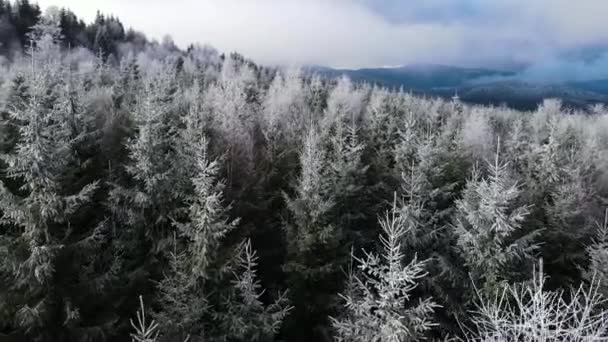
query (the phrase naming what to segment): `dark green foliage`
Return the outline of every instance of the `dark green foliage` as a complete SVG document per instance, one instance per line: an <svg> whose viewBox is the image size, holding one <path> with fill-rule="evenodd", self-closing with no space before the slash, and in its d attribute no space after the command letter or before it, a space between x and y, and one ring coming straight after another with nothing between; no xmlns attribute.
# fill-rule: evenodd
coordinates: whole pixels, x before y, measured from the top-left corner
<svg viewBox="0 0 608 342"><path fill-rule="evenodd" d="M4 53L32 38L27 54L14 54L0 86L0 335L42 341L126 341L139 295L146 299L157 325L158 341L329 341L337 337L351 341L361 323L368 339L399 341L422 337L443 338L463 333L457 321L468 327L478 294L497 295L504 285L531 280L531 260L544 257L549 289L592 282L594 272L604 280L607 266L605 223L597 234L596 222L602 222L608 191L608 112L598 107L590 114L568 111L557 101L547 101L536 111L527 113L427 98L354 83L347 79L329 80L296 71L262 67L238 54L221 55L213 49L193 46L182 52L168 38L160 45L131 30L126 32L117 18L100 15L88 26L67 10L58 11L58 23L41 16L38 7L22 0L13 5L0 0L0 47ZM361 273L345 275L353 251L367 251L358 261ZM389 217L377 220L395 199ZM401 260L426 260L410 264L411 273ZM377 239L382 230L391 238Z"/></svg>

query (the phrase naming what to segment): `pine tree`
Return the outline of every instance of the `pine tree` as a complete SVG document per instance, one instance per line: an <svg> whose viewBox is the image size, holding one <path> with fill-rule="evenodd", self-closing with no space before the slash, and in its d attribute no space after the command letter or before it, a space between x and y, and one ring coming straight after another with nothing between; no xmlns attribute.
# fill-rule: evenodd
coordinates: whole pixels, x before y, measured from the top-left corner
<svg viewBox="0 0 608 342"><path fill-rule="evenodd" d="M291 317L292 325L290 331L295 334L293 338L306 340L311 338L320 339L328 339L326 327L328 323L326 318L331 312L336 293L339 289L339 272L342 261L338 259L343 253L343 231L331 219L335 202L331 187L326 176L327 164L325 152L321 147L319 137L315 127L311 127L306 138L300 160L301 170L295 188L295 194L291 197L285 194L289 216L286 227L287 259L284 266L295 309Z"/></svg>
<svg viewBox="0 0 608 342"><path fill-rule="evenodd" d="M249 241L243 244L235 260L231 260L230 249L226 247L224 240L229 232L238 224L238 220L229 220L230 206L223 203L223 195L224 183L218 179L219 167L218 161L209 161L206 137L202 137L198 142L189 142L196 157L195 172L192 177L195 193L187 200L190 204L185 222L174 222L180 237L170 255L169 269L158 285L160 295L158 301L163 309L156 316L166 334L171 335L199 337L220 341L270 341L281 327L282 321L290 310L284 293L273 303L266 307L260 298L264 292L256 278L257 257ZM224 287L226 277L230 270L234 276L232 287L227 291Z"/></svg>
<svg viewBox="0 0 608 342"><path fill-rule="evenodd" d="M251 341L256 342L271 341L280 329L283 321L291 309L285 293L280 294L274 302L266 306L262 301L264 291L257 278L257 257L255 252L252 248L250 240L246 240L240 248L237 260L237 265L230 293L223 301L223 305L220 312L216 312L215 316L220 323L221 330L225 335L223 340L230 341Z"/></svg>
<svg viewBox="0 0 608 342"><path fill-rule="evenodd" d="M306 122L308 116L304 109L304 93L302 85L300 71L296 70L288 70L285 76L278 72L270 85L262 106L262 130L270 152L270 158L276 155L280 155L282 151L298 140L304 131L304 127L310 122Z"/></svg>
<svg viewBox="0 0 608 342"><path fill-rule="evenodd" d="M158 285L160 295L158 301L164 309L156 317L167 333L185 332L194 336L204 336L206 332L202 319L209 314L207 307L207 282L212 281L219 276L223 262L218 262L218 257L221 251L222 240L239 222L228 219L229 206L223 205L223 193L224 183L218 179L219 166L218 162L209 160L206 138L202 137L199 141L189 142L194 147L191 151L195 152L196 163L191 175L191 181L195 192L187 199L188 207L187 218L184 222L173 221L179 235L179 241L170 256L169 270Z"/></svg>
<svg viewBox="0 0 608 342"><path fill-rule="evenodd" d="M438 137L420 127L414 120L406 120L404 129L400 134L399 142L394 151L395 166L394 177L400 175L401 183L399 194L401 199L400 205L403 216L410 218L414 225L404 236L402 242L406 250L405 255L409 258L415 255L428 260L426 268L430 274L421 281L417 295L430 293L441 306L435 311L437 320L441 325L442 333L449 333L458 327L449 324L455 317L464 314L459 296L469 285L469 280L461 266L462 260L455 250L457 237L453 230L449 228L450 219L454 212L454 204L456 197L456 189L459 179L452 174L453 162L449 155L438 142Z"/></svg>
<svg viewBox="0 0 608 342"><path fill-rule="evenodd" d="M383 232L380 238L383 249L383 255L365 252L363 258L352 257L358 264L361 275L355 275L351 281L354 283L351 295L341 295L345 302L345 312L341 318L333 318L332 323L336 333L336 340L353 342L386 341L396 342L422 339L434 325L432 318L433 312L437 306L430 298L412 303L412 292L417 286L418 281L428 274L424 271L425 262L414 258L406 265L401 242L410 229L415 229L413 218L407 216L398 208L395 200L393 207L379 222Z"/></svg>
<svg viewBox="0 0 608 342"><path fill-rule="evenodd" d="M597 223L597 232L596 237L591 245L587 247L587 252L589 260L589 264L588 269L584 270L584 278L590 283L597 282L599 292L607 299L608 293L608 209L606 209L603 223Z"/></svg>
<svg viewBox="0 0 608 342"><path fill-rule="evenodd" d="M133 120L136 127L136 133L127 143L128 157L130 161L126 166L126 171L133 181L128 185L115 184L111 195L118 216L123 217L126 224L132 229L143 230L148 238L153 244L152 253L160 253L170 240L170 218L174 214L183 198L184 192L178 186L183 183L179 176L180 165L174 162L174 156L176 149L178 120L173 111L173 79L169 72L166 68L157 75L153 76L144 81L142 93L133 113Z"/></svg>
<svg viewBox="0 0 608 342"><path fill-rule="evenodd" d="M363 157L364 145L360 140L360 133L354 121L347 125L338 121L334 127L335 130L331 136L325 138L329 140L328 165L328 174L331 191L334 195L333 220L347 236L348 241L360 244L366 241L364 231L360 229L368 216L373 216L370 212L374 205L367 200L368 191L366 187L368 166L364 162Z"/></svg>
<svg viewBox="0 0 608 342"><path fill-rule="evenodd" d="M229 220L230 205L224 205L223 193L225 185L219 178L219 162L209 160L207 139L203 137L197 142L193 142L196 154L196 170L191 179L194 189L194 194L187 200L189 204L188 215L189 220L184 223L174 222L179 234L191 242L188 246L190 253L194 258L191 271L195 276L204 279L207 275L207 269L216 258L223 238L238 224L238 220Z"/></svg>
<svg viewBox="0 0 608 342"><path fill-rule="evenodd" d="M216 83L207 88L204 101L206 110L212 118L214 134L211 138L217 141L217 153L226 154L227 182L230 191L233 188L239 189L239 185L251 177L253 169L253 152L254 142L252 132L255 112L251 102L250 94L255 87L255 80L252 70L246 66L239 64L238 60L227 58L222 67L220 76Z"/></svg>
<svg viewBox="0 0 608 342"><path fill-rule="evenodd" d="M480 178L478 170L474 170L472 178L468 180L460 200L456 202L457 212L456 221L454 228L458 237L458 244L461 254L465 260L473 282L486 291L493 293L501 282L511 279L509 275L519 260L529 259L536 247L532 241L533 233L528 234L521 228L530 209L517 203L521 192L517 185L509 177L508 164L501 162L499 158L500 146L499 143L494 163L488 163L489 173L488 178Z"/></svg>
<svg viewBox="0 0 608 342"><path fill-rule="evenodd" d="M34 340L50 338L66 338L69 331L78 326L79 308L74 306L79 294L70 292L59 276L70 272L73 266L81 267L92 259L105 238L105 228L102 222L90 229L75 216L80 209L90 203L99 185L96 181L86 184L74 170L83 166L78 159L74 144L79 140L72 128L73 109L65 79L56 64L49 62L44 44L37 44L48 39L48 35L39 38L35 45L35 51L42 62L26 80L25 96L20 98L9 114L19 124L17 141L13 150L1 156L8 182L0 181L0 202L3 210L0 222L5 228L2 232L2 241L5 258L2 269L6 292L1 296L2 320L9 330L22 331ZM72 265L62 264L66 257ZM84 284L71 284L78 289ZM83 273L82 278L88 277L89 273Z"/></svg>
<svg viewBox="0 0 608 342"><path fill-rule="evenodd" d="M136 314L137 316L137 324L130 320L130 323L134 331L136 332L131 334L132 342L156 342L158 338L159 333L158 328L158 324L153 320L148 323L146 316L143 299L140 295L139 299L140 307Z"/></svg>
<svg viewBox="0 0 608 342"><path fill-rule="evenodd" d="M342 78L331 92L328 99L328 105L321 123L321 146L325 151L328 164L327 175L331 190L334 195L334 204L332 212L332 221L345 235L345 239L350 242L360 244L366 242L365 232L360 228L367 224L367 218L374 216L374 210L375 203L370 203L367 185L368 178L367 174L369 167L364 159L365 144L362 143L360 126L363 91L353 89L351 82L346 78ZM346 254L348 245L342 251Z"/></svg>
<svg viewBox="0 0 608 342"><path fill-rule="evenodd" d="M363 136L371 149L373 154L371 166L379 176L385 176L391 172L393 157L393 149L398 139L398 129L397 122L400 115L399 111L400 109L395 103L394 99L388 90L380 88L373 88L363 116Z"/></svg>
<svg viewBox="0 0 608 342"><path fill-rule="evenodd" d="M19 74L14 77L9 91L4 109L0 113L0 153L8 153L14 148L18 138L18 128L20 124L19 119L9 114L12 112L24 111L24 106L27 102L28 90L27 88L28 84L26 76L22 74Z"/></svg>
<svg viewBox="0 0 608 342"><path fill-rule="evenodd" d="M402 114L395 98L387 89L374 88L371 93L370 98L364 111L360 134L366 148L363 152L363 159L367 161L369 166L368 175L370 179L368 185L370 196L370 202L375 203L374 213L384 210L385 202L399 185L399 179L395 179L395 149L399 139L398 123Z"/></svg>
<svg viewBox="0 0 608 342"><path fill-rule="evenodd" d="M322 131L331 131L333 125L335 125L340 122L345 123L354 120L359 120L362 108L363 93L359 90L354 89L352 82L347 77L342 77L331 91L327 100L327 107L325 110L321 123Z"/></svg>
<svg viewBox="0 0 608 342"><path fill-rule="evenodd" d="M545 289L546 278L543 269L542 259L540 265L534 272L531 284L505 285L502 291L495 297L486 298L480 295L480 302L474 321L474 327L476 331L467 336L468 341L600 341L606 338L608 331L607 312L602 309L607 300L597 292L597 283L593 282L588 289L581 285L568 293L563 290L549 291Z"/></svg>
<svg viewBox="0 0 608 342"><path fill-rule="evenodd" d="M491 148L492 144L492 129L490 126L488 115L485 108L474 108L466 117L465 115L459 139L459 143L465 156L475 162L490 158L492 152Z"/></svg>
<svg viewBox="0 0 608 342"><path fill-rule="evenodd" d="M548 242L543 248L543 252L552 282L576 284L580 278L577 273L578 265L588 262L583 244L571 242L576 241L588 241L593 234L594 220L600 216L600 209L602 205L596 190L598 185L594 183L598 156L597 143L587 144L573 132L574 127L567 125L559 132L553 132L557 152L555 156L551 158L555 164L549 162L547 166L554 166L553 171L548 171L555 177L547 185L544 201L541 205L546 216L546 230L543 238Z"/></svg>

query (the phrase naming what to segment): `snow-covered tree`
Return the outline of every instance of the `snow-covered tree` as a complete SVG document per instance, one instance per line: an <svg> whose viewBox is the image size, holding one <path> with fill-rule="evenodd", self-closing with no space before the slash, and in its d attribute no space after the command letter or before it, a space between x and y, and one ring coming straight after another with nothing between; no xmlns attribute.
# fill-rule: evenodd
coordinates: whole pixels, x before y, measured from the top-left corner
<svg viewBox="0 0 608 342"><path fill-rule="evenodd" d="M434 325L432 317L436 304L429 298L417 301L412 300L412 291L417 287L419 280L428 274L424 269L425 263L415 257L407 263L403 254L401 242L410 229L416 229L413 218L405 216L394 201L393 208L379 221L384 235L379 236L383 249L382 255L367 252L360 258L353 256L361 273L350 280L354 283L349 295L341 295L344 301L345 313L339 318L332 318L332 323L336 333L336 340L352 342L386 341L395 342L417 340L423 338Z"/></svg>
<svg viewBox="0 0 608 342"><path fill-rule="evenodd" d="M273 152L286 144L298 141L303 134L305 127L310 124L309 119L309 115L306 111L304 93L301 77L302 77L300 70L296 69L291 69L287 71L285 77L278 71L275 77L269 88L263 103L261 111L262 121L262 129L263 133L272 155L280 152Z"/></svg>
<svg viewBox="0 0 608 342"><path fill-rule="evenodd" d="M246 65L240 63L232 57L226 58L222 67L220 76L216 83L207 88L204 99L205 109L212 118L213 126L216 136L210 137L218 142L219 153L226 153L227 182L229 186L236 182L240 182L250 176L253 169L253 149L254 145L253 134L253 127L255 111L254 107L251 103L251 92L256 89L253 71Z"/></svg>
<svg viewBox="0 0 608 342"><path fill-rule="evenodd" d="M72 298L77 294L54 290L60 280L56 276L58 260L77 253L94 260L95 250L104 239L104 230L102 222L97 228L92 228L79 221L75 215L90 202L99 185L95 180L88 183L76 170L83 172L85 167L78 158L75 147L79 134L74 132L71 126L73 115L68 86L64 83L65 77L56 64L40 63L32 75L25 78L24 96L19 97L9 113L14 123L18 123L18 132L15 146L2 156L3 174L7 177L0 180L0 204L2 208L0 223L5 228L0 232L3 255L2 279L7 282L0 296L0 314L6 329L25 332L32 340L60 336L72 327L72 321L78 321L78 308L72 306ZM43 61L46 50L34 48ZM73 264L79 265L83 258L74 255ZM66 320L65 329L56 325L57 320ZM61 272L68 273L71 267L67 265L61 265ZM77 224L84 225L72 227L72 220ZM89 273L83 272L82 277L86 277Z"/></svg>
<svg viewBox="0 0 608 342"><path fill-rule="evenodd" d="M328 164L325 153L320 144L320 138L315 127L311 127L306 138L300 160L301 171L296 183L294 196L285 195L289 214L286 226L287 258L284 266L295 309L291 318L296 329L301 329L303 336L314 336L314 338L326 338L327 315L331 312L335 294L340 289L339 278L341 261L339 257L343 254L343 231L332 220L332 213L335 203L335 195L327 178Z"/></svg>
<svg viewBox="0 0 608 342"><path fill-rule="evenodd" d="M290 309L284 293L275 302L267 306L262 301L263 290L256 276L257 258L248 240L239 249L237 255L231 261L230 250L225 247L224 240L227 234L237 225L238 221L229 219L230 206L223 203L223 195L224 183L218 178L219 168L218 162L209 160L207 140L203 137L199 142L189 142L194 146L189 150L196 153L196 173L191 177L195 192L188 200L190 204L186 222L173 222L178 231L179 239L170 255L169 269L158 285L160 295L158 301L163 309L155 316L165 333L183 337L188 336L224 341L268 341L277 333ZM223 280L231 269L234 276L231 289L222 288Z"/></svg>
<svg viewBox="0 0 608 342"><path fill-rule="evenodd" d="M600 341L605 340L608 333L608 322L606 318L608 314L603 308L606 301L604 297L598 293L598 283L594 281L588 289L582 285L568 292L562 290L550 291L545 289L546 276L543 272L542 260L539 267L534 271L532 282L524 284L507 285L493 297L485 297L480 294L480 302L474 321L475 332L468 334L467 341L531 341L538 342L561 341Z"/></svg>
<svg viewBox="0 0 608 342"><path fill-rule="evenodd" d="M365 149L362 157L367 161L369 168L367 173L369 180L368 187L370 201L375 203L374 213L384 209L385 199L389 197L399 185L399 179L395 179L395 148L399 141L399 124L402 113L398 102L389 90L381 88L373 88L371 94L364 111L359 132L361 141L365 143Z"/></svg>
<svg viewBox="0 0 608 342"><path fill-rule="evenodd" d="M362 109L363 94L361 90L355 89L350 79L343 77L338 80L338 82L329 94L327 101L327 105L322 122L322 128L325 132L331 130L332 126L340 122L346 123L355 120L359 120Z"/></svg>
<svg viewBox="0 0 608 342"><path fill-rule="evenodd" d="M137 318L137 323L130 319L130 324L135 332L131 334L132 342L157 342L159 333L158 328L158 324L154 320L148 321L146 317L146 313L143 299L140 295L139 300L140 306L136 314Z"/></svg>
<svg viewBox="0 0 608 342"><path fill-rule="evenodd" d="M453 320L454 315L461 314L462 304L454 294L460 291L468 285L468 278L460 265L461 260L453 248L457 237L453 230L448 227L453 211L458 178L451 174L452 161L449 155L438 142L438 138L429 131L418 132L410 121L410 127L406 126L394 151L396 164L394 170L400 173L401 184L399 189L400 201L400 209L404 217L408 217L413 223L413 227L404 235L402 243L405 248L407 257L417 256L429 260L426 267L429 275L420 282L420 293L430 293L437 302L441 304L441 309L436 310L436 319L442 323L447 320Z"/></svg>
<svg viewBox="0 0 608 342"><path fill-rule="evenodd" d="M493 139L492 132L488 119L487 113L485 108L474 108L464 119L461 134L459 142L464 150L464 153L475 161L478 161L486 159L490 157L492 153L492 143Z"/></svg>
<svg viewBox="0 0 608 342"><path fill-rule="evenodd" d="M206 285L208 280L218 276L219 268L217 257L222 250L222 243L227 233L234 229L238 221L229 219L228 214L230 207L223 202L223 192L224 184L219 178L219 162L210 159L208 153L208 144L206 138L202 137L199 141L189 142L194 147L190 150L195 153L196 162L195 167L192 171L191 180L194 190L193 194L185 200L189 203L185 221L174 221L173 225L177 228L179 240L170 255L170 262L168 271L158 285L160 294L159 302L165 309L159 313L158 320L167 332L184 331L190 334L198 334L202 336L205 328L202 323L202 318L208 313L206 309L207 292Z"/></svg>
<svg viewBox="0 0 608 342"><path fill-rule="evenodd" d="M487 178L480 178L479 171L474 170L463 191L461 199L456 202L457 213L454 228L458 238L458 244L461 254L466 261L466 265L473 281L485 290L494 291L501 282L509 279L509 275L517 261L525 260L530 258L536 246L532 240L533 232L528 234L521 228L529 211L528 206L519 204L519 198L521 191L516 183L510 177L508 164L501 162L499 157L500 143L493 163L488 162L488 170L489 174Z"/></svg>
<svg viewBox="0 0 608 342"><path fill-rule="evenodd" d="M219 322L221 329L225 335L223 339L227 341L252 341L256 342L271 341L279 331L283 321L291 309L286 293L281 293L275 301L268 305L263 304L264 291L257 277L257 256L251 245L250 239L242 244L236 261L237 265L232 283L232 288L228 296L223 299L221 309L215 315Z"/></svg>
<svg viewBox="0 0 608 342"><path fill-rule="evenodd" d="M223 193L225 184L219 177L219 161L210 160L207 141L204 136L199 142L194 142L196 155L196 171L192 176L191 180L194 187L194 194L186 201L189 203L188 218L187 222L173 222L180 235L190 241L188 245L189 251L193 258L191 271L194 276L205 279L208 268L216 257L219 251L222 239L238 224L238 220L233 220L229 218L230 205L225 203Z"/></svg>
<svg viewBox="0 0 608 342"><path fill-rule="evenodd" d="M327 153L328 165L327 176L331 187L331 191L334 195L334 205L333 210L334 224L340 227L353 243L361 243L363 233L360 228L366 217L373 215L369 211L374 205L367 200L370 189L366 188L368 167L363 160L364 145L361 141L357 124L354 120L348 124L340 122L336 123L332 135L327 137L329 149Z"/></svg>
<svg viewBox="0 0 608 342"><path fill-rule="evenodd" d="M598 289L601 294L605 297L608 295L608 210L607 208L603 222L597 224L597 232L596 237L591 245L587 247L587 252L589 260L589 264L588 269L585 270L584 277L590 282L597 281Z"/></svg>
<svg viewBox="0 0 608 342"><path fill-rule="evenodd" d="M127 185L117 184L112 193L114 208L125 218L126 224L135 229L143 230L155 246L152 252L159 253L170 239L170 218L176 209L176 204L183 199L184 193L176 185L182 184L179 179L180 165L174 159L178 121L172 110L174 90L173 78L169 70L165 69L158 74L147 78L144 82L141 93L133 113L133 121L136 127L136 135L128 140L127 147L129 162L125 170L133 180Z"/></svg>

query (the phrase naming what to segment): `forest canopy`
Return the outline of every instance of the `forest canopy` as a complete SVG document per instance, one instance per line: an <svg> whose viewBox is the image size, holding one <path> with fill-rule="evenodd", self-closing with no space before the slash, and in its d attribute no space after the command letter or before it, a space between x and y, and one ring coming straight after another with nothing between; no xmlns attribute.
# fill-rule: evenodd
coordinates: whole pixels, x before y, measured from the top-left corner
<svg viewBox="0 0 608 342"><path fill-rule="evenodd" d="M89 26L65 9L41 15L40 9L24 0L13 4L0 0L0 55L5 56L0 75L0 341L332 341L391 342L421 340L521 341L594 341L607 339L608 251L608 110L599 104L584 112L566 108L558 99L547 99L534 111L523 112L503 107L480 106L392 90L340 78L328 79L293 68L264 68L236 53L224 55L211 48L193 45L183 52L170 41L152 42L131 30L126 31L118 19L101 15Z"/></svg>

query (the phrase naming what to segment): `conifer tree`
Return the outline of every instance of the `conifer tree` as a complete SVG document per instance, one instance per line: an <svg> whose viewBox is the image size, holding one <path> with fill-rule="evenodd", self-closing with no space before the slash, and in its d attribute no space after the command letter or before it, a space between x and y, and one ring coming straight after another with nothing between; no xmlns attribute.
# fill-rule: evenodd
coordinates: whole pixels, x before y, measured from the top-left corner
<svg viewBox="0 0 608 342"><path fill-rule="evenodd" d="M296 334L293 338L306 340L312 338L325 340L329 338L327 330L327 316L331 313L335 294L339 289L340 267L343 261L338 258L343 254L343 231L332 220L332 213L335 203L335 197L326 175L328 167L325 151L321 148L320 139L315 127L311 127L306 138L300 160L301 171L296 183L294 196L285 195L289 216L286 227L287 251L287 259L284 268L295 309L291 318L291 330Z"/></svg>
<svg viewBox="0 0 608 342"><path fill-rule="evenodd" d="M126 186L116 183L111 195L118 216L123 217L126 224L136 230L142 230L153 244L152 253L161 252L170 239L170 219L181 200L184 192L175 186L181 184L178 171L181 167L172 160L174 156L178 121L172 110L174 90L172 77L166 68L158 74L150 77L144 81L142 92L133 113L133 120L136 127L136 135L127 142L127 147L129 162L126 166L126 172L133 180L132 185Z"/></svg>
<svg viewBox="0 0 608 342"><path fill-rule="evenodd" d="M593 281L588 289L581 285L568 292L561 289L554 291L546 290L546 277L543 271L542 259L539 268L535 268L531 283L510 285L506 284L496 297L487 297L480 295L481 302L474 318L475 331L467 335L467 341L600 341L606 338L608 331L607 312L603 310L606 300L598 291L598 283Z"/></svg>
<svg viewBox="0 0 608 342"><path fill-rule="evenodd" d="M414 257L409 263L405 262L401 242L410 229L416 229L414 219L398 208L395 200L392 208L380 221L383 235L379 236L383 251L382 255L366 252L362 258L353 257L357 264L361 274L353 277L353 288L350 295L341 295L345 302L345 312L341 318L332 319L337 341L389 341L393 342L417 340L423 338L434 325L432 317L436 305L430 298L414 302L412 292L417 286L420 279L428 274L424 269L425 263Z"/></svg>
<svg viewBox="0 0 608 342"><path fill-rule="evenodd" d="M191 180L194 187L194 194L186 201L190 204L185 222L174 221L178 234L174 249L170 254L170 262L168 271L158 285L160 295L158 301L163 309L155 316L166 334L170 335L199 337L221 341L270 341L281 327L282 321L289 311L285 295L281 294L275 302L266 307L262 301L263 290L256 277L257 258L249 241L243 244L233 260L224 240L227 234L237 225L238 221L228 219L230 206L223 203L223 195L224 183L218 178L219 170L218 162L209 160L207 142L204 136L197 142L184 142L192 145L189 151L195 153L196 160ZM232 287L228 291L224 288L226 276L233 273Z"/></svg>
<svg viewBox="0 0 608 342"><path fill-rule="evenodd" d="M257 256L251 245L251 241L247 240L239 247L240 251L237 257L231 291L223 300L220 311L214 314L219 321L221 329L225 335L222 340L231 341L252 341L257 342L272 341L280 329L283 321L291 309L285 293L279 294L278 298L271 304L265 305L262 300L264 291L257 277Z"/></svg>
<svg viewBox="0 0 608 342"><path fill-rule="evenodd" d="M597 282L599 292L607 299L608 293L608 209L606 209L603 223L598 223L596 236L592 244L586 248L589 260L589 264L588 269L584 270L584 278L590 283Z"/></svg>
<svg viewBox="0 0 608 342"><path fill-rule="evenodd" d="M334 127L335 131L329 138L328 163L328 176L331 185L335 203L333 210L334 222L347 236L348 241L360 244L365 241L364 232L360 228L368 216L373 216L370 212L374 205L367 200L369 191L366 187L368 167L363 160L364 145L360 140L360 134L355 122L348 124L337 122Z"/></svg>
<svg viewBox="0 0 608 342"><path fill-rule="evenodd" d="M395 178L395 147L398 142L399 135L398 122L400 121L401 109L394 97L387 89L373 88L363 115L360 132L361 140L366 144L363 153L363 159L367 161L369 165L368 176L370 180L367 186L370 193L370 201L376 204L373 213L384 210L385 199L390 197L399 184L398 179Z"/></svg>
<svg viewBox="0 0 608 342"><path fill-rule="evenodd" d="M5 108L0 113L0 153L8 153L14 148L17 141L18 135L19 119L9 114L12 112L16 112L24 110L23 106L27 103L28 90L27 88L28 84L26 76L23 74L18 74L13 78L6 101Z"/></svg>
<svg viewBox="0 0 608 342"><path fill-rule="evenodd" d="M89 203L98 186L96 181L86 184L76 174L75 169L82 167L75 152L75 143L78 139L71 127L72 109L68 89L57 65L46 58L47 54L46 45L37 43L50 39L48 35L41 35L36 42L34 50L42 61L26 80L25 95L19 98L9 114L19 124L16 144L12 150L1 156L7 181L0 180L0 201L2 209L2 245L3 254L2 281L5 285L1 299L2 321L10 331L23 331L31 340L65 339L73 328L78 326L79 308L74 306L79 294L68 291L59 276L70 272L73 265L57 264L67 257L74 266L81 267L95 257L96 250L105 238L103 222L88 231L75 215L81 208ZM90 274L82 272L83 279Z"/></svg>
<svg viewBox="0 0 608 342"><path fill-rule="evenodd" d="M215 153L226 154L227 182L230 190L240 184L250 176L253 169L253 152L254 142L252 132L255 112L250 102L252 100L250 96L252 91L255 87L255 80L251 69L231 57L225 59L220 75L216 83L207 88L204 101L206 110L212 118L214 134L211 138L218 142Z"/></svg>
<svg viewBox="0 0 608 342"><path fill-rule="evenodd" d="M409 218L414 225L404 236L402 242L406 250L405 255L409 258L415 255L428 260L426 268L430 274L420 282L418 293L431 293L435 301L442 305L436 311L436 320L441 324L441 328L448 331L452 329L446 322L453 321L454 317L463 314L462 304L459 300L460 295L469 285L469 280L461 266L462 259L454 250L457 237L449 226L449 221L453 212L458 178L450 174L453 161L438 143L438 138L430 132L420 131L415 121L407 121L404 129L400 134L399 142L394 151L395 157L395 173L400 173L401 183L399 190L402 215Z"/></svg>
<svg viewBox="0 0 608 342"><path fill-rule="evenodd" d="M458 244L461 254L465 260L473 282L489 293L493 293L497 290L500 283L510 279L510 274L518 260L525 260L530 258L536 246L532 240L533 234L526 234L522 227L529 210L527 206L517 203L521 192L517 184L510 179L508 165L500 161L499 157L500 147L499 143L494 162L488 164L489 174L488 178L480 178L479 172L475 169L471 178L467 183L463 191L462 198L456 202L457 214L454 228L458 238Z"/></svg>
<svg viewBox="0 0 608 342"><path fill-rule="evenodd" d="M284 144L288 146L299 140L304 131L304 127L309 124L308 119L308 115L305 110L304 101L304 93L299 69L288 70L285 76L278 72L270 85L262 106L262 128L264 136L271 152L271 157L276 154L279 155L284 148Z"/></svg>
<svg viewBox="0 0 608 342"><path fill-rule="evenodd" d="M374 215L373 211L375 204L369 202L369 190L367 186L367 172L369 167L364 159L365 144L362 143L360 126L363 91L354 89L349 79L343 77L330 93L325 114L321 122L321 146L325 150L328 167L327 172L328 182L332 187L331 191L334 195L334 204L332 212L332 221L345 235L346 241L358 244L363 243L366 239L361 227L366 225L366 219ZM347 247L341 251L346 253Z"/></svg>
<svg viewBox="0 0 608 342"><path fill-rule="evenodd" d="M209 159L206 137L188 144L194 145L191 151L195 153L195 163L191 172L191 181L195 191L186 200L189 204L185 221L174 221L174 225L177 229L179 240L175 241L176 245L170 256L169 270L159 284L159 302L164 309L156 317L167 333L185 332L192 335L204 336L206 328L203 323L203 317L208 316L207 303L207 283L216 279L224 270L219 269L227 261L218 262L217 258L222 250L222 239L236 226L237 222L228 218L230 207L223 204L223 182L218 178L219 166L218 162Z"/></svg>

